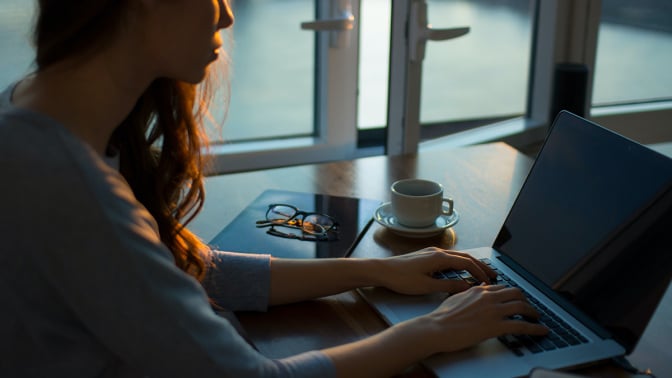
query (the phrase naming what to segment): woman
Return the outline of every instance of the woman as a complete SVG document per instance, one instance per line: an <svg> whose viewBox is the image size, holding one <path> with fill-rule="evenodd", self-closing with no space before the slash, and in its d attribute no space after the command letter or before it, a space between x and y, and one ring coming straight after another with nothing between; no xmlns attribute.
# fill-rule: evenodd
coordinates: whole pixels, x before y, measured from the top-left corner
<svg viewBox="0 0 672 378"><path fill-rule="evenodd" d="M125 377L148 376L164 377L281 376L388 376L433 353L455 351L491 337L508 333L543 335L547 331L539 325L509 318L513 314L537 316L518 290L484 285L467 290L464 283L431 279L431 272L448 268L465 269L484 282L495 273L465 254L431 248L403 256L381 260L327 259L297 261L212 251L183 226L197 213L203 200L202 155L205 140L201 127L203 110L193 113L197 105L195 85L203 81L222 48L219 30L232 26L233 16L226 0L40 0L35 35L37 71L6 89L0 98L0 166L6 181L1 190L6 205L1 217L3 247L0 251L0 298L6 305L0 313L0 377ZM361 286L382 286L402 293L457 292L431 314L394 326L374 336L354 343L279 360L264 358L240 337L232 323L212 312L212 306L229 310L264 310L270 305L294 302L344 291Z"/></svg>

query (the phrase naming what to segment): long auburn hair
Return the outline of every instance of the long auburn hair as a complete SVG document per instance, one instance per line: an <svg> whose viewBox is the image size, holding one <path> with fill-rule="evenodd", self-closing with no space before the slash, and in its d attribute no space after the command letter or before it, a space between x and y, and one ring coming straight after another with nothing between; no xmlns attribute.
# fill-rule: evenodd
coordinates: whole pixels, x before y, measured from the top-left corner
<svg viewBox="0 0 672 378"><path fill-rule="evenodd" d="M119 151L120 171L130 185L136 197L148 210L156 220L162 242L170 249L179 268L200 280L204 277L208 266L208 247L184 226L201 210L204 200L203 169L205 162L204 150L209 142L202 126L211 92L206 84L198 94L196 85L168 78L159 78L154 81L141 96L130 113L114 132L109 145ZM73 0L65 1L39 0L39 11L33 36L36 49L37 72L71 56L84 57L106 44L122 24L127 11L133 0Z"/></svg>

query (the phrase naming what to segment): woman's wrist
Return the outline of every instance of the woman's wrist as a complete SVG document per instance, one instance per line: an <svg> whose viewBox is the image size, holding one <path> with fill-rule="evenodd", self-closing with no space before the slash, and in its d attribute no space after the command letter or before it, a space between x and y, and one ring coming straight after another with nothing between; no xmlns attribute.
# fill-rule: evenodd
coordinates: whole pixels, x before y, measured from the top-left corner
<svg viewBox="0 0 672 378"><path fill-rule="evenodd" d="M402 338L405 342L404 350L413 349L418 361L429 357L439 352L442 348L435 341L438 334L435 321L429 316L420 316L395 325L393 328L398 327L397 332L403 335Z"/></svg>
<svg viewBox="0 0 672 378"><path fill-rule="evenodd" d="M426 341L432 338L432 326L423 323L416 318L408 321L397 324L377 334L350 344L333 347L323 351L334 363L338 376L352 377L390 376L399 373L410 366L434 354L437 350L433 344Z"/></svg>
<svg viewBox="0 0 672 378"><path fill-rule="evenodd" d="M366 259L355 259L358 263L357 270L359 273L359 281L360 285L358 287L386 287L386 279L389 279L390 272L385 262L385 259L373 258L368 258Z"/></svg>

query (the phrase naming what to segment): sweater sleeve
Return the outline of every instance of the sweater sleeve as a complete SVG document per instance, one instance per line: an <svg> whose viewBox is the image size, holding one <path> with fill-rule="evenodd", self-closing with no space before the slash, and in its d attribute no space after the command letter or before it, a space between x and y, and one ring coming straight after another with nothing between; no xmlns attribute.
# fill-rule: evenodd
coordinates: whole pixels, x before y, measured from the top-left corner
<svg viewBox="0 0 672 378"><path fill-rule="evenodd" d="M231 311L266 311L269 302L270 280L270 255L236 253L213 250L211 253L212 265L209 269L202 284L210 297L218 305Z"/></svg>

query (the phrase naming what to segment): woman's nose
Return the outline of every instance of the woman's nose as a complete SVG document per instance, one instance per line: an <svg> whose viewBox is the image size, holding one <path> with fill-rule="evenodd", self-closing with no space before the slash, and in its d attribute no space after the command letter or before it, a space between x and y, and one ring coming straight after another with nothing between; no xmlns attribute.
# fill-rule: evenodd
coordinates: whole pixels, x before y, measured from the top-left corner
<svg viewBox="0 0 672 378"><path fill-rule="evenodd" d="M234 16L228 0L219 0L220 6L220 15L218 25L219 29L224 29L229 27L233 25L234 21Z"/></svg>

